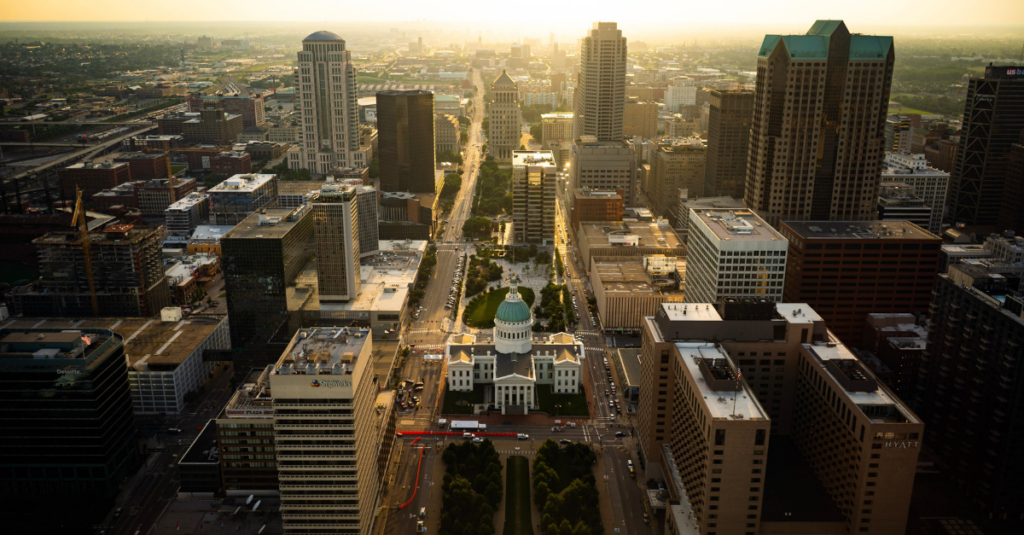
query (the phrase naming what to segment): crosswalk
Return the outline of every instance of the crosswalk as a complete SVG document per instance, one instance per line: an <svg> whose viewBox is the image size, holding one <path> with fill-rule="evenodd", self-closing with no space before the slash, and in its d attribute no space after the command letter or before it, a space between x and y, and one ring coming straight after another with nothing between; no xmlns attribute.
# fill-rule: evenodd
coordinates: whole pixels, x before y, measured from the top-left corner
<svg viewBox="0 0 1024 535"><path fill-rule="evenodd" d="M445 344L416 344L412 351L417 352L431 351L432 352L445 349Z"/></svg>
<svg viewBox="0 0 1024 535"><path fill-rule="evenodd" d="M515 455L536 455L536 450L526 451L504 450L495 450L498 454Z"/></svg>
<svg viewBox="0 0 1024 535"><path fill-rule="evenodd" d="M596 336L601 334L597 331L589 331L577 330L574 334L581 335L585 335Z"/></svg>
<svg viewBox="0 0 1024 535"><path fill-rule="evenodd" d="M598 347L589 347L589 346L585 348L587 351L603 353L604 352L604 348Z"/></svg>

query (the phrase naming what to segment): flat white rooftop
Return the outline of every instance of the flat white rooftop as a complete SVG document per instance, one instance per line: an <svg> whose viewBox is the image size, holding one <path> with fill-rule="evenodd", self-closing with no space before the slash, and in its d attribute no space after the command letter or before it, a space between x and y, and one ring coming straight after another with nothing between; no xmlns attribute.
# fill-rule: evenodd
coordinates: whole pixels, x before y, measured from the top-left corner
<svg viewBox="0 0 1024 535"><path fill-rule="evenodd" d="M729 419L738 421L769 419L744 381L739 381L740 391L715 391L707 382L698 365L699 359L724 359L733 370L737 368L728 355L719 347L710 343L675 343L685 365L693 378L706 405L713 418Z"/></svg>
<svg viewBox="0 0 1024 535"><path fill-rule="evenodd" d="M270 174L236 174L217 185L207 191L207 193L222 193L227 192L231 193L244 192L250 192L254 191L268 182L276 178L276 175Z"/></svg>
<svg viewBox="0 0 1024 535"><path fill-rule="evenodd" d="M789 243L785 238L752 211L748 209L694 209L691 213L691 221L695 216L702 225L709 229L713 235L721 241L764 241L784 243Z"/></svg>
<svg viewBox="0 0 1024 535"><path fill-rule="evenodd" d="M666 303L661 305L665 311L668 319L671 321L722 321L722 317L714 306L704 303Z"/></svg>

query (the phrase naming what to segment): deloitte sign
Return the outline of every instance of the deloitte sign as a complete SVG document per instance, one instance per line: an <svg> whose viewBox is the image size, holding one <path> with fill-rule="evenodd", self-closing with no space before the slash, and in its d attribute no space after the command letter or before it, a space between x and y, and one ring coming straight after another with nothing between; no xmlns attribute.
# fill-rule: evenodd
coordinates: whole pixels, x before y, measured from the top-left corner
<svg viewBox="0 0 1024 535"><path fill-rule="evenodd" d="M310 384L311 387L317 387L315 388L324 387L328 388L337 387L351 387L352 385L351 381L345 380L324 380L326 381L313 380Z"/></svg>

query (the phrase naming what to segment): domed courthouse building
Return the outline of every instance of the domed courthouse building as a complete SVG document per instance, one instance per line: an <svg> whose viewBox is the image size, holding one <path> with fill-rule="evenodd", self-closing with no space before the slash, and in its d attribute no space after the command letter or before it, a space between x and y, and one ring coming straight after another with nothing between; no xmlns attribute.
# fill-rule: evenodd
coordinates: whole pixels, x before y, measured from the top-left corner
<svg viewBox="0 0 1024 535"><path fill-rule="evenodd" d="M465 334L455 335L446 347L448 389L452 391L465 392L472 391L477 384L493 384L493 398L487 400L504 414L525 414L538 407L536 385L550 385L553 394L578 394L582 378L582 361L585 356L584 343L576 341L570 333L545 334L545 341L534 341L532 329L534 322L531 310L518 294L517 279L512 277L508 294L496 311L492 343L477 343L474 336Z"/></svg>

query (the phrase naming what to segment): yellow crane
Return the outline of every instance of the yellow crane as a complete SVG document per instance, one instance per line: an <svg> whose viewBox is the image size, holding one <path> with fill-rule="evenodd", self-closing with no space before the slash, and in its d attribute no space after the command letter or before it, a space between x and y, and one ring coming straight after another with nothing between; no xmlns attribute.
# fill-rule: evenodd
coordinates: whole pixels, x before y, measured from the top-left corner
<svg viewBox="0 0 1024 535"><path fill-rule="evenodd" d="M76 203L72 221L73 225L77 225L81 236L83 254L85 262L86 271L90 294L93 317L99 317L99 311L98 300L95 285L91 254L91 245L87 222L86 211L82 205L82 193L80 189L76 187Z"/></svg>

